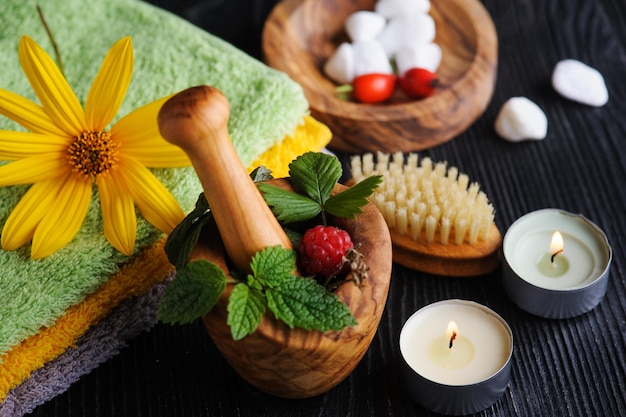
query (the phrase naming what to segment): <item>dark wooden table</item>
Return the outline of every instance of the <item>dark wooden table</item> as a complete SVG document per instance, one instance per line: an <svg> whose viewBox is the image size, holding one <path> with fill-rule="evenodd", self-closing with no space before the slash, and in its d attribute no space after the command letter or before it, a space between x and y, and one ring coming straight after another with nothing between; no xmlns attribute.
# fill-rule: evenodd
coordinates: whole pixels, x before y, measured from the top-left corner
<svg viewBox="0 0 626 417"><path fill-rule="evenodd" d="M607 294L599 306L587 314L568 320L540 319L518 309L507 297L501 284L501 269L487 276L466 279L429 276L398 266L394 268L388 304L377 334L367 354L349 378L328 393L308 400L283 400L264 395L243 382L217 352L200 323L177 327L161 325L135 339L117 356L72 386L69 391L35 410L35 416L173 416L427 416L434 415L409 400L395 369L399 357L398 338L402 324L414 311L429 303L450 298L470 299L486 305L500 313L511 326L515 340L511 380L501 400L477 416L626 416L626 267L624 254L626 227L626 8L624 0L483 0L497 27L499 39L498 79L493 99L486 112L470 129L452 141L423 153L437 160L446 160L479 182L497 209L496 221L503 234L517 218L536 209L554 207L585 215L599 225L609 237L614 254ZM263 0L214 0L196 1L152 0L155 4L168 8L256 56L260 55L260 34L264 20L275 1ZM598 69L606 77L611 101L603 108L591 108L562 99L550 88L550 75L555 63L564 58L576 58ZM512 144L499 139L493 131L493 122L502 103L512 96L526 96L543 108L549 119L549 135L544 141Z"/></svg>

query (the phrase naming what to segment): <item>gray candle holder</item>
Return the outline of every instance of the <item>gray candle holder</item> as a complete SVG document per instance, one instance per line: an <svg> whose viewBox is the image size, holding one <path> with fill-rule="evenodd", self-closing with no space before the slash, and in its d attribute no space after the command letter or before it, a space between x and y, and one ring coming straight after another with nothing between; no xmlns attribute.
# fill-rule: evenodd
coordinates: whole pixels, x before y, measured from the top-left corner
<svg viewBox="0 0 626 417"><path fill-rule="evenodd" d="M457 416L476 413L489 407L501 398L510 380L511 368L511 359L513 352L513 338L511 329L502 317L487 307L471 301L461 300L446 300L424 307L428 308L442 303L455 303L473 306L488 314L500 322L508 334L510 342L508 356L500 369L487 378L479 382L461 385L449 385L431 380L421 375L408 364L401 347L400 374L410 396L416 403L429 410L440 414Z"/></svg>
<svg viewBox="0 0 626 417"><path fill-rule="evenodd" d="M556 209L544 209L527 214L516 221L508 230L503 241L503 286L508 295L515 304L525 311L540 317L555 319L571 318L588 312L600 303L606 292L612 255L612 249L604 232L595 224L583 216ZM515 260L515 253L524 234L546 228L557 229L572 234L589 247L595 264L589 275L578 285L566 288L546 288L531 282L523 276Z"/></svg>

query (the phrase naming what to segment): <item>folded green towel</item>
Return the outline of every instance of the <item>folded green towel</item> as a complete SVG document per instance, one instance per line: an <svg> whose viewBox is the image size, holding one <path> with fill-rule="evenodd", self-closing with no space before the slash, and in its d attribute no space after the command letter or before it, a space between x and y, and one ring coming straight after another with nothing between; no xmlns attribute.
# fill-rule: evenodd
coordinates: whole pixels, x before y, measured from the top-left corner
<svg viewBox="0 0 626 417"><path fill-rule="evenodd" d="M300 87L283 74L276 72L231 46L171 14L136 0L48 0L44 2L28 0L4 0L0 17L0 87L32 100L37 100L18 62L17 47L21 35L29 35L53 57L53 50L36 10L39 3L59 47L67 80L83 105L89 89L107 51L118 39L131 35L135 54L135 69L128 93L115 121L141 105L194 85L209 84L218 88L228 97L231 107L229 131L243 163L247 166L261 154L293 130L307 111L308 105ZM101 286L128 258L112 248L103 236L99 200L94 193L88 214L78 235L67 245L49 257L34 262L29 259L30 247L24 247L14 252L0 251L0 358L21 341L38 332L42 326L50 326L70 307ZM179 201L186 212L191 209L200 190L195 173L190 168L152 170ZM0 187L0 228L25 191L27 186ZM154 244L162 237L161 233L140 218L135 253ZM0 115L0 130L25 130L10 120Z"/></svg>

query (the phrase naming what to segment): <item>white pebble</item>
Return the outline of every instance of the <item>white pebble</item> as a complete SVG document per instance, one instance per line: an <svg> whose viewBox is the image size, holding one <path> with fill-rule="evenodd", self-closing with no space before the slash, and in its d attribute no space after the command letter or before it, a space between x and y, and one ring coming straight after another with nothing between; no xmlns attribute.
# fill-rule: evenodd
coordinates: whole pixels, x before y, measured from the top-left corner
<svg viewBox="0 0 626 417"><path fill-rule="evenodd" d="M398 70L398 74L403 74L408 70L412 68L423 68L435 73L442 61L442 51L438 44L432 43L425 43L423 44L416 44L404 47L400 49L396 52L395 59L396 65Z"/></svg>
<svg viewBox="0 0 626 417"><path fill-rule="evenodd" d="M430 0L378 0L375 6L375 11L388 19L400 16L419 12L422 13L428 13L430 9Z"/></svg>
<svg viewBox="0 0 626 417"><path fill-rule="evenodd" d="M436 32L434 19L429 14L423 13L412 13L391 19L380 34L378 38L389 57L394 56L399 49L418 43L428 43L433 42Z"/></svg>
<svg viewBox="0 0 626 417"><path fill-rule="evenodd" d="M525 140L540 140L545 138L547 134L547 117L540 107L526 97L513 97L506 101L500 110L495 122L495 132L502 138L511 142L517 142Z"/></svg>
<svg viewBox="0 0 626 417"><path fill-rule="evenodd" d="M369 41L355 42L352 45L354 55L354 75L355 77L366 74L374 73L391 74L393 73L393 69L385 52L380 42L374 40Z"/></svg>
<svg viewBox="0 0 626 417"><path fill-rule="evenodd" d="M350 84L354 78L354 53L352 45L349 43L345 42L340 45L325 63L323 69L324 73L331 79L339 84Z"/></svg>
<svg viewBox="0 0 626 417"><path fill-rule="evenodd" d="M566 98L591 106L599 107L605 105L608 101L608 91L603 77L599 71L579 61L572 59L567 59L558 62L554 69L552 76L552 86L559 94Z"/></svg>
<svg viewBox="0 0 626 417"><path fill-rule="evenodd" d="M347 34L353 42L371 40L375 39L385 26L386 24L386 18L378 13L370 11L358 11L353 13L346 19L345 28Z"/></svg>

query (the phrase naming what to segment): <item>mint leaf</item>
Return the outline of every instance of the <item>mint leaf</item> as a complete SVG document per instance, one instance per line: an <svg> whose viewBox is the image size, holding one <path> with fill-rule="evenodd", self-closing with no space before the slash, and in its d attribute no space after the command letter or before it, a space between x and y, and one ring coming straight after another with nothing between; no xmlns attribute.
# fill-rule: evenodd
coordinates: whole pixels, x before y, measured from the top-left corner
<svg viewBox="0 0 626 417"><path fill-rule="evenodd" d="M261 322L265 309L266 300L264 294L260 291L250 287L244 283L239 283L233 289L230 295L227 309L228 313L227 323L230 327L232 336L234 340L239 340L255 331L255 330Z"/></svg>
<svg viewBox="0 0 626 417"><path fill-rule="evenodd" d="M176 278L167 286L160 303L157 313L157 317L161 322L172 324L178 323L183 324L188 323L208 313L218 301L226 285L226 277L222 270L216 265L207 261L201 260L189 263L184 267L177 271Z"/></svg>
<svg viewBox="0 0 626 417"><path fill-rule="evenodd" d="M334 294L329 292L321 285L317 283L314 279L298 277L292 275L275 287L266 290L266 294L268 306L278 319L283 321L292 328L299 327L308 330L314 329L322 331L335 330L341 330L347 326L353 326L358 324L346 305Z"/></svg>
<svg viewBox="0 0 626 417"><path fill-rule="evenodd" d="M325 203L342 173L342 169L341 164L335 156L317 152L307 152L297 158L289 164L289 174L294 183L306 194L321 206Z"/></svg>
<svg viewBox="0 0 626 417"><path fill-rule="evenodd" d="M213 218L209 205L203 193L201 193L196 202L195 209L186 216L174 229L168 237L164 247L167 256L170 263L178 269L182 268L187 263L190 254L198 239L203 227Z"/></svg>
<svg viewBox="0 0 626 417"><path fill-rule="evenodd" d="M306 196L289 191L264 183L259 183L257 188L261 191L266 202L270 207L273 213L280 222L288 224L308 220L318 215L321 211L320 205Z"/></svg>
<svg viewBox="0 0 626 417"><path fill-rule="evenodd" d="M256 279L262 284L269 287L279 285L282 280L290 276L296 269L296 255L294 250L282 248L281 246L276 246L272 247L268 247L256 253L251 262L251 268Z"/></svg>
<svg viewBox="0 0 626 417"><path fill-rule="evenodd" d="M326 212L337 217L348 218L354 218L357 214L362 213L361 207L368 203L367 197L371 195L374 190L382 181L382 176L376 175L367 178L351 187L330 197L326 202L324 208Z"/></svg>

